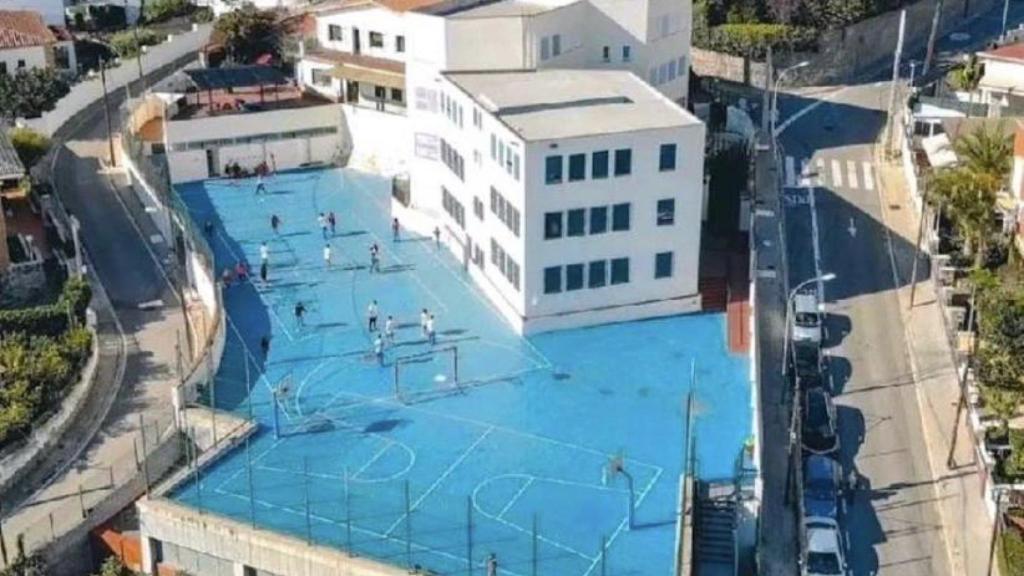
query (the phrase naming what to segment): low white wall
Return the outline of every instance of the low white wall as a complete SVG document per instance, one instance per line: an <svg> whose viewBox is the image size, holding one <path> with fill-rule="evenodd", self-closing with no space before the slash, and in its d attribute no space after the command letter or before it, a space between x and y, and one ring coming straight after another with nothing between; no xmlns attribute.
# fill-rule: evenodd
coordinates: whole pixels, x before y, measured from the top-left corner
<svg viewBox="0 0 1024 576"><path fill-rule="evenodd" d="M55 108L38 118L18 120L18 124L29 127L48 136L52 135L72 117L103 97L103 89L99 75L95 75L73 86L68 94L56 103ZM142 58L143 69L146 73L167 65L192 52L196 52L207 42L212 28L212 24L195 25L193 30L180 35L171 35L164 43L148 48ZM106 76L107 91L112 92L123 87L138 78L138 69L134 61L123 61L119 67L108 70Z"/></svg>
<svg viewBox="0 0 1024 576"><path fill-rule="evenodd" d="M253 529L250 525L214 515L201 513L195 509L159 498L139 500L136 505L139 517L145 574L152 573L152 540L168 542L204 554L234 562L237 568L243 565L268 573L292 576L399 576L408 574L407 570L382 564L366 558L352 557L340 550L309 544L303 540L267 530Z"/></svg>
<svg viewBox="0 0 1024 576"><path fill-rule="evenodd" d="M156 192L144 178L128 153L122 153L120 157L129 177L129 183L135 195L144 206L148 215L157 228L166 243L170 246L172 241L171 228L171 218L168 210L162 203Z"/></svg>

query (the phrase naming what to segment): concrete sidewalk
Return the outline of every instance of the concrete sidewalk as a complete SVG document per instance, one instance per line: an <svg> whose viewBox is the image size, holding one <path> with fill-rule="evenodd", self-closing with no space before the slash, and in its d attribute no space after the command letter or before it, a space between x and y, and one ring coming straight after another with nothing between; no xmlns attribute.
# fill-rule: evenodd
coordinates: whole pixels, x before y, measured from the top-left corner
<svg viewBox="0 0 1024 576"><path fill-rule="evenodd" d="M910 283L914 256L907 254L891 254L894 272L896 277L909 356L914 376L931 471L936 483L936 495L952 573L970 576L987 575L992 520L988 516L982 497L982 481L979 477L965 417L960 418L954 469L946 466L959 394L957 373L932 279L928 275L927 261L919 261L917 290L914 296L914 308L910 308ZM919 214L912 201L900 165L892 161L879 161L876 157L883 213L889 233L901 237L911 247L916 240Z"/></svg>

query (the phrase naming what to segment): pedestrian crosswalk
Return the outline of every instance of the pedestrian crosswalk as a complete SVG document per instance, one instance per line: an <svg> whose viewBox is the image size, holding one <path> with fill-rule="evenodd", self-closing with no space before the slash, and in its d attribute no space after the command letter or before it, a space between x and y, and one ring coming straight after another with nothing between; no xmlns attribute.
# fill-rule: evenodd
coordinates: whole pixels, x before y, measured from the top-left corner
<svg viewBox="0 0 1024 576"><path fill-rule="evenodd" d="M784 187L799 188L822 187L874 191L876 185L873 164L867 161L844 160L833 158L828 159L821 157L815 159L786 156L784 160Z"/></svg>

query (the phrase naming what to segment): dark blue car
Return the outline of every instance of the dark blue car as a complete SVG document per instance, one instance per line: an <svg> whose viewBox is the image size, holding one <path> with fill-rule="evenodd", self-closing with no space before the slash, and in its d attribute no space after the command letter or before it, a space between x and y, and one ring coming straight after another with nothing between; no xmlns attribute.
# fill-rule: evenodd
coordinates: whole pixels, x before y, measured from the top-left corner
<svg viewBox="0 0 1024 576"><path fill-rule="evenodd" d="M816 454L811 454L804 460L804 504L806 517L823 517L838 521L840 511L843 501L840 494L842 477L841 467L835 460L828 456Z"/></svg>

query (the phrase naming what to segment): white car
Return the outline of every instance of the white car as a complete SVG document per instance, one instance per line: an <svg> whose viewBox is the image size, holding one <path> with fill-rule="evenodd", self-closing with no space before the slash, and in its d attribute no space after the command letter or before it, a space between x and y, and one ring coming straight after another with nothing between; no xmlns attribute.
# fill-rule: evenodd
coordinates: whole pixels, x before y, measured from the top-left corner
<svg viewBox="0 0 1024 576"><path fill-rule="evenodd" d="M842 533L837 522L833 519L820 517L809 517L804 520L804 526L807 550L802 572L802 576L844 576L848 574L845 557Z"/></svg>
<svg viewBox="0 0 1024 576"><path fill-rule="evenodd" d="M793 296L792 324L791 331L793 342L820 344L822 339L822 316L817 295L813 292L800 292Z"/></svg>

